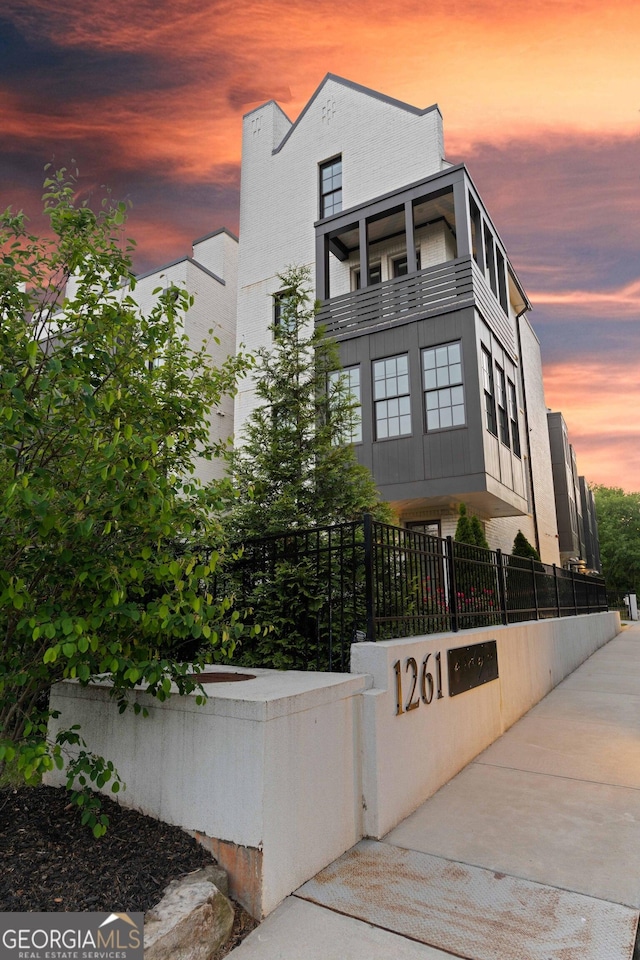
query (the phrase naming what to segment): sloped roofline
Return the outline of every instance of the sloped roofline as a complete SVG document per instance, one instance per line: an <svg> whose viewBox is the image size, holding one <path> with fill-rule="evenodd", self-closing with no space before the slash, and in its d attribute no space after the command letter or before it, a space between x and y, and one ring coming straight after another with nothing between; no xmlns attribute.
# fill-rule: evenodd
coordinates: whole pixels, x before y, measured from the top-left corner
<svg viewBox="0 0 640 960"><path fill-rule="evenodd" d="M192 241L192 245L195 245L206 240L213 238L213 237L221 234L225 234L238 243L240 239L235 234L226 227L223 226Z"/></svg>
<svg viewBox="0 0 640 960"><path fill-rule="evenodd" d="M210 277L222 285L226 286L225 280L218 276L206 267L194 259L190 256L184 256L176 259L159 267L154 268L136 276L136 281L142 280L182 263L188 263L196 267Z"/></svg>
<svg viewBox="0 0 640 960"><path fill-rule="evenodd" d="M284 146L327 83L331 81L355 91L417 116L422 116L432 112L442 113L437 103L422 109L414 106L352 81L331 73L327 73L293 124L290 119L275 100L270 100L246 114L247 116L272 102L276 106L291 125L286 134L278 146L273 149L272 153L277 154Z"/></svg>

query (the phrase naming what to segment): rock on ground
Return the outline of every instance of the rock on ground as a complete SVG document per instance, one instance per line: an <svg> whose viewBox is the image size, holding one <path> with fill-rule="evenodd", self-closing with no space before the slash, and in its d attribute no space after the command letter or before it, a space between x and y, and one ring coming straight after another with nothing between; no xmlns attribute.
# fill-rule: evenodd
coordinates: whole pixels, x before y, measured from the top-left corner
<svg viewBox="0 0 640 960"><path fill-rule="evenodd" d="M145 915L145 929L144 946L145 960L209 960L222 944L228 940L233 926L234 911L230 902L207 875L211 873L210 867L169 886L161 902Z"/></svg>

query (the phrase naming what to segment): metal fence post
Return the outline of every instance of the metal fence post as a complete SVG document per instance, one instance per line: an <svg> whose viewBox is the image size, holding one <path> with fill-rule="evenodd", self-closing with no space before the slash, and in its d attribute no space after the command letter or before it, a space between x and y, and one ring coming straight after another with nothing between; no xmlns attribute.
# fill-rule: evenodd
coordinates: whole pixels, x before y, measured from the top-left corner
<svg viewBox="0 0 640 960"><path fill-rule="evenodd" d="M368 640L375 641L376 635L374 594L374 560L373 537L373 523L371 514L365 513L363 517L364 545L365 591L366 629Z"/></svg>
<svg viewBox="0 0 640 960"><path fill-rule="evenodd" d="M577 616L578 614L577 596L576 587L575 571L572 568L571 572L574 606L574 615Z"/></svg>
<svg viewBox="0 0 640 960"><path fill-rule="evenodd" d="M459 629L458 616L457 587L455 569L453 538L449 535L446 539L446 553L449 577L449 605L451 630L457 633Z"/></svg>
<svg viewBox="0 0 640 960"><path fill-rule="evenodd" d="M555 562L553 565L553 573L555 589L556 601L557 615L559 619L561 616L560 603L559 588L557 574L557 568Z"/></svg>
<svg viewBox="0 0 640 960"><path fill-rule="evenodd" d="M531 558L532 585L532 589L535 611L535 619L538 620L540 619L540 614L539 607L537 586L536 577L535 560Z"/></svg>
<svg viewBox="0 0 640 960"><path fill-rule="evenodd" d="M499 547L496 551L496 559L498 583L499 595L502 617L502 624L508 625L508 614L504 564L502 551Z"/></svg>

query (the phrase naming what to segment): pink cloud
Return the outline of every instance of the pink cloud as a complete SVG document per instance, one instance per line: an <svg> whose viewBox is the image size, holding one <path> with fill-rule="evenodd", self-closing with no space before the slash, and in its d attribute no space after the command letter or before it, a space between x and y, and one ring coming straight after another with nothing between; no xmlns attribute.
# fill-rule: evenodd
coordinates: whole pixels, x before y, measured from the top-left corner
<svg viewBox="0 0 640 960"><path fill-rule="evenodd" d="M612 318L619 319L638 320L640 313L640 279L613 290L584 290L552 291L530 291L529 296L533 306L540 305L551 305L556 307L579 308L582 316L586 314L597 316L605 314ZM575 315L578 320L580 315Z"/></svg>
<svg viewBox="0 0 640 960"><path fill-rule="evenodd" d="M640 431L638 425L638 412L640 408L640 379L637 372L635 358L616 363L605 358L545 365L544 376L546 401L552 409L561 410L568 427L570 439L576 451L579 471L591 482L623 487L628 490L640 490Z"/></svg>

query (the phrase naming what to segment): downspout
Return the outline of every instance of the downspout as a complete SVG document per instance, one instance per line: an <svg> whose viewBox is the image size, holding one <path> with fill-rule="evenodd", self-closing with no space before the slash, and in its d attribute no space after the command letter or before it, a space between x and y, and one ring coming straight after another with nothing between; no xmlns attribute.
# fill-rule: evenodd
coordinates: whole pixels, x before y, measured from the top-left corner
<svg viewBox="0 0 640 960"><path fill-rule="evenodd" d="M523 360L522 343L520 327L520 318L527 312L528 308L526 305L521 311L516 314L516 328L518 343L518 350L520 358L520 376L523 405L524 418L527 442L529 482L529 486L531 493L531 500L536 546L539 556L541 556L539 531L533 478L532 461L530 441L530 432L528 411L523 366Z"/></svg>

